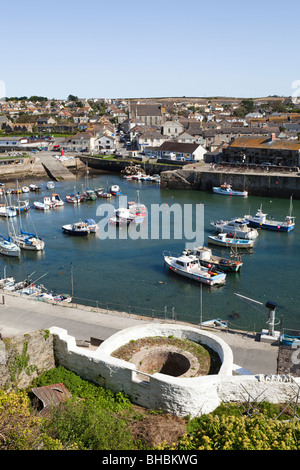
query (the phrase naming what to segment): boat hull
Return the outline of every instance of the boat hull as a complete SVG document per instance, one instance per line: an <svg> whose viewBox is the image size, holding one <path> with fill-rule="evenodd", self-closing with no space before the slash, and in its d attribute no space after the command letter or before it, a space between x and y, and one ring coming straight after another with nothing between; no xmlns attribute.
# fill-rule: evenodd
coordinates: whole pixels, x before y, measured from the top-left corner
<svg viewBox="0 0 300 470"><path fill-rule="evenodd" d="M20 236L21 237L12 237L13 240L16 245L21 249L22 249L30 251L40 251L44 249L45 244L43 240L38 239L34 237L29 238Z"/></svg>
<svg viewBox="0 0 300 470"><path fill-rule="evenodd" d="M259 228L269 230L284 232L289 232L295 229L295 225L294 223L288 224L289 225L285 224L284 225L280 222L276 223L276 222L271 221L268 223L261 223L253 221L248 219L249 221L249 226L256 228Z"/></svg>
<svg viewBox="0 0 300 470"><path fill-rule="evenodd" d="M242 262L236 262L228 260L228 262L226 263L211 261L202 261L201 259L200 264L206 267L210 267L224 272L240 272L241 268L243 264Z"/></svg>
<svg viewBox="0 0 300 470"><path fill-rule="evenodd" d="M68 235L84 237L88 235L89 234L89 230L88 229L84 230L77 230L71 225L69 225L62 226L62 232Z"/></svg>
<svg viewBox="0 0 300 470"><path fill-rule="evenodd" d="M208 242L215 245L219 246L228 247L234 247L243 248L245 249L252 248L254 243L253 240L240 239L236 239L232 238L232 239L227 238L224 240L219 239L218 237L210 236L208 238Z"/></svg>
<svg viewBox="0 0 300 470"><path fill-rule="evenodd" d="M11 246L14 244L8 243L9 244L0 243L0 254L11 257L19 257L20 255L20 248L16 246L15 247Z"/></svg>
<svg viewBox="0 0 300 470"><path fill-rule="evenodd" d="M218 187L214 187L212 188L214 193L217 194L229 196L236 196L247 197L249 192L245 191L225 190L224 190Z"/></svg>

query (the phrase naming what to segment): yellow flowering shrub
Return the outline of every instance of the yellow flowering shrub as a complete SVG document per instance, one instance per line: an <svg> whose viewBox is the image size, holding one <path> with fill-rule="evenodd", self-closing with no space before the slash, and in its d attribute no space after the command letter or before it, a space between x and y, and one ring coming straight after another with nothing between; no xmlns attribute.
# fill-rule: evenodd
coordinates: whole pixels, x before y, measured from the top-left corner
<svg viewBox="0 0 300 470"><path fill-rule="evenodd" d="M220 416L208 415L201 423L198 429L191 434L183 436L178 442L176 446L161 445L159 449L178 450L299 450L298 442L300 437L300 423L296 421L284 422L271 418L267 418L261 414L249 416Z"/></svg>
<svg viewBox="0 0 300 470"><path fill-rule="evenodd" d="M49 437L42 432L42 419L37 416L30 408L30 402L26 392L21 391L6 393L0 389L0 450L36 450L40 449L49 450L61 450L62 446L60 442Z"/></svg>

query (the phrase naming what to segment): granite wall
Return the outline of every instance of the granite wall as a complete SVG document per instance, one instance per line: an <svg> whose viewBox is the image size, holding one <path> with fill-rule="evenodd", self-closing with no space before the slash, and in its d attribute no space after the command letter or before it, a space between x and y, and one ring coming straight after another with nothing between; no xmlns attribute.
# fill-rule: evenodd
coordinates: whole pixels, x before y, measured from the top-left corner
<svg viewBox="0 0 300 470"><path fill-rule="evenodd" d="M28 387L33 379L45 371L55 367L55 362L53 346L53 336L46 330L41 330L33 333L7 338L0 340L0 388L8 391L14 388L22 389Z"/></svg>

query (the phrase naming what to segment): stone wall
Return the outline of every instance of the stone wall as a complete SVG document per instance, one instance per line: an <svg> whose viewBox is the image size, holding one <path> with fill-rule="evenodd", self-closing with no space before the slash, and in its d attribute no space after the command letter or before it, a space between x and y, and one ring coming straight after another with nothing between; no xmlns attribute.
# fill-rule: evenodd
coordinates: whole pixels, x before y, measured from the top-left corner
<svg viewBox="0 0 300 470"><path fill-rule="evenodd" d="M28 177L46 177L47 174L39 158L35 156L30 157L32 158L24 158L23 163L15 164L0 164L0 179L20 179Z"/></svg>
<svg viewBox="0 0 300 470"><path fill-rule="evenodd" d="M47 330L43 330L20 336L4 339L0 341L0 388L7 390L25 388L30 385L31 381L36 377L45 371L55 367L55 363L53 345L53 337Z"/></svg>
<svg viewBox="0 0 300 470"><path fill-rule="evenodd" d="M212 191L212 186L219 186L225 182L232 185L235 190L248 190L249 195L272 197L276 197L289 198L292 194L294 199L300 199L300 177L296 175L294 176L270 174L238 173L228 172L224 173L219 171L202 171L191 169L180 169L182 170L166 171L161 173L161 188L166 189L170 189Z"/></svg>

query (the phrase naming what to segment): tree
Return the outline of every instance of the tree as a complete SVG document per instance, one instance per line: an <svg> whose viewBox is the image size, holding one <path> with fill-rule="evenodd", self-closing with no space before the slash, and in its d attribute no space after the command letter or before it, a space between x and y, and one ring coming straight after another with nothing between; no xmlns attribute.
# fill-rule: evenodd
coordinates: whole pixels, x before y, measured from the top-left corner
<svg viewBox="0 0 300 470"><path fill-rule="evenodd" d="M78 101L78 97L74 95L70 94L67 99L69 100L67 101L76 101L74 102Z"/></svg>

